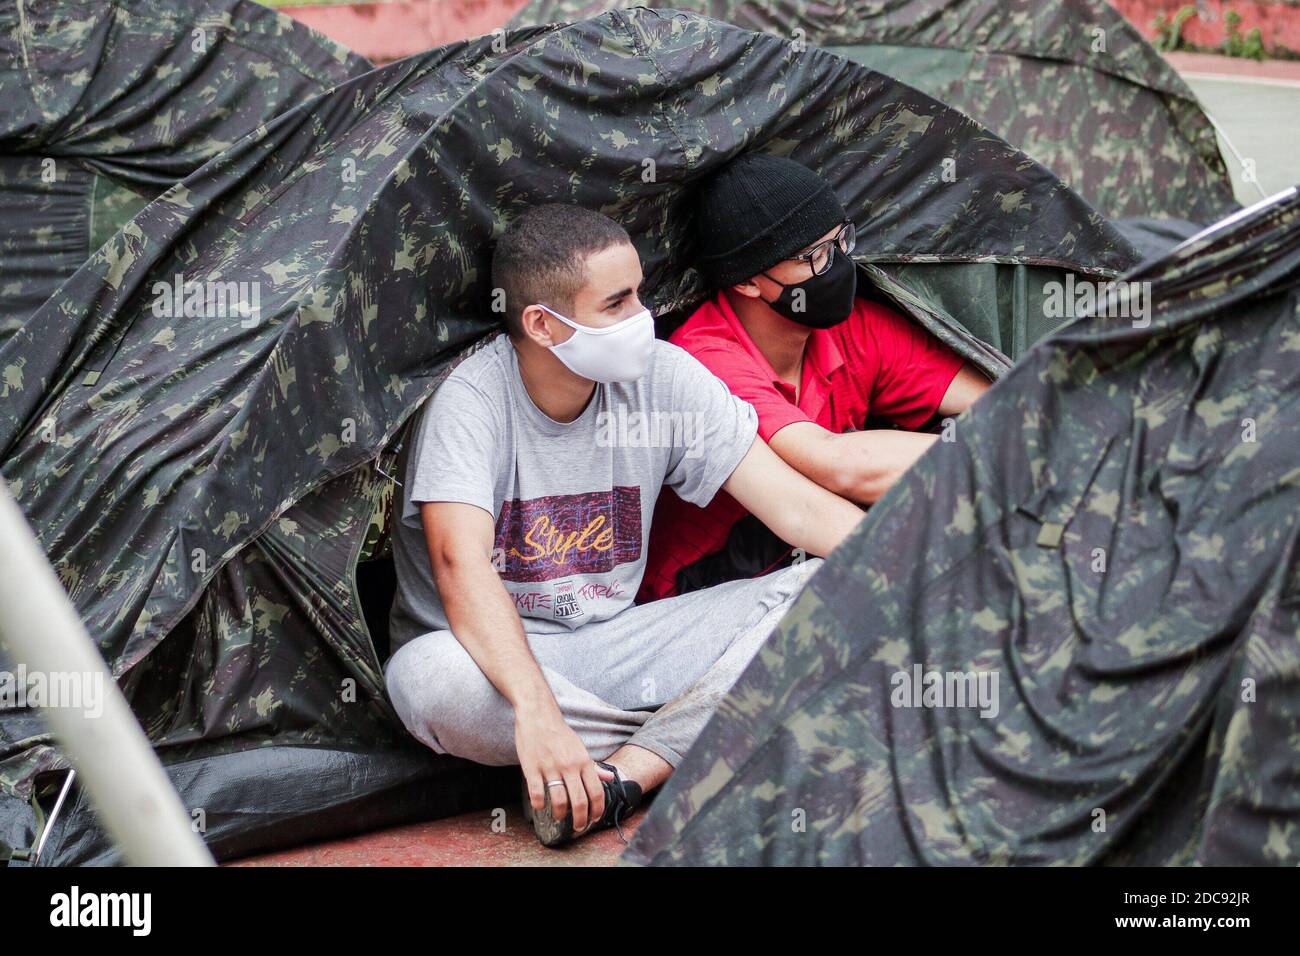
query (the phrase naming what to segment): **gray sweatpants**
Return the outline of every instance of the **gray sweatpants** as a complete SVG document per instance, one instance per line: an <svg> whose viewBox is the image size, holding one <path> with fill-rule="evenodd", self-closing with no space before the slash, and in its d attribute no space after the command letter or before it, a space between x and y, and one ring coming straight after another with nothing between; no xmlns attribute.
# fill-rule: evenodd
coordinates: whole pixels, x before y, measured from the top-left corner
<svg viewBox="0 0 1300 956"><path fill-rule="evenodd" d="M560 633L527 634L527 639L568 725L577 733L594 759L604 759L625 744L637 744L676 767L721 701L822 561L813 559L761 578L742 580L643 605L629 607L612 618ZM386 668L386 686L397 712L408 730L431 749L490 765L516 765L513 708L493 686L450 631L435 631L411 640L393 655Z"/></svg>

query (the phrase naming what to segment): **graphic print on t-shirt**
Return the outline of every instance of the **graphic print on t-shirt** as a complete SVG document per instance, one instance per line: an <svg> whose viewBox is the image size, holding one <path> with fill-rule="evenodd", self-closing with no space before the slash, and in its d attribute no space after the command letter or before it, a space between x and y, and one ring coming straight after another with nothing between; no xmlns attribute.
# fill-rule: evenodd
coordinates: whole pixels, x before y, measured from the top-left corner
<svg viewBox="0 0 1300 956"><path fill-rule="evenodd" d="M495 549L501 557L500 576L512 582L540 582L571 575L608 573L620 564L640 560L642 543L640 487L617 486L611 490L545 496L526 500L514 499L503 503L496 527ZM562 596L555 594L554 616L565 617Z"/></svg>

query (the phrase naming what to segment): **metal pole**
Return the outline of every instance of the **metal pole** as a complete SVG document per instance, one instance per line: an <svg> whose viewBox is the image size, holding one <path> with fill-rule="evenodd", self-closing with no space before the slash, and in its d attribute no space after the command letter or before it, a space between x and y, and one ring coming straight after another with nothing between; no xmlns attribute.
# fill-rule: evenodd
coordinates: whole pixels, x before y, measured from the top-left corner
<svg viewBox="0 0 1300 956"><path fill-rule="evenodd" d="M56 802L42 828L39 840L32 853L31 860L33 864L39 863L42 853L54 826L69 795L76 776L76 769L70 769L67 773Z"/></svg>
<svg viewBox="0 0 1300 956"><path fill-rule="evenodd" d="M84 698L77 706L44 706L43 714L80 776L104 826L130 864L150 866L213 866L212 856L190 824L189 817L137 721L95 647L4 482L0 478L0 638L5 641L16 665L25 665L29 674L43 674L47 690L57 681L67 686L80 679L83 695L90 686L99 697L91 702Z"/></svg>

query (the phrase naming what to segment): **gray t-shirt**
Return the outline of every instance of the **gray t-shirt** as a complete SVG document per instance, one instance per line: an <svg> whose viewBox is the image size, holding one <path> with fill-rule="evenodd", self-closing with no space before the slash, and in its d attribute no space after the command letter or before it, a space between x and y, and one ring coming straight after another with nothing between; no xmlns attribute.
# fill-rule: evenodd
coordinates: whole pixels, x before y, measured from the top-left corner
<svg viewBox="0 0 1300 956"><path fill-rule="evenodd" d="M656 340L650 370L638 382L597 385L590 403L573 423L558 423L539 410L522 385L514 347L503 334L455 368L422 412L406 454L400 515L393 541L398 590L390 624L393 650L421 633L450 629L433 580L419 510L422 502L463 502L489 511L495 522L493 562L529 632L557 632L608 619L633 602L644 573L652 514L661 487L668 484L684 501L706 506L754 443L757 414L693 357L674 345Z"/></svg>

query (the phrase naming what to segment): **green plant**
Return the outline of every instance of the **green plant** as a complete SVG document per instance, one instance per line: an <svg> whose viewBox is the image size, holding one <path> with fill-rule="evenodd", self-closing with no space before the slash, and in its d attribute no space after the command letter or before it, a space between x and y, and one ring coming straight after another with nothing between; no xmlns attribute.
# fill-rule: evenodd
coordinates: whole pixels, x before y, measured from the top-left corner
<svg viewBox="0 0 1300 956"><path fill-rule="evenodd" d="M1182 30L1187 20L1196 14L1196 8L1191 4L1182 6L1175 14L1172 19L1167 19L1164 14L1158 14L1153 24L1153 28L1156 33L1153 43L1156 49L1165 52L1176 50L1182 47Z"/></svg>
<svg viewBox="0 0 1300 956"><path fill-rule="evenodd" d="M1227 56L1251 58L1258 61L1265 58L1261 30L1255 27L1244 36L1240 33L1241 16L1236 11L1228 10L1225 16L1226 35L1223 45L1223 51Z"/></svg>
<svg viewBox="0 0 1300 956"><path fill-rule="evenodd" d="M1225 25L1226 33L1222 48L1226 55L1234 57L1240 57L1244 48L1244 39L1239 32L1239 28L1242 18L1236 11L1229 9L1225 16Z"/></svg>
<svg viewBox="0 0 1300 956"><path fill-rule="evenodd" d="M1261 28L1256 27L1249 31L1245 39L1244 50L1243 55L1258 61L1263 61L1267 55L1263 45Z"/></svg>

